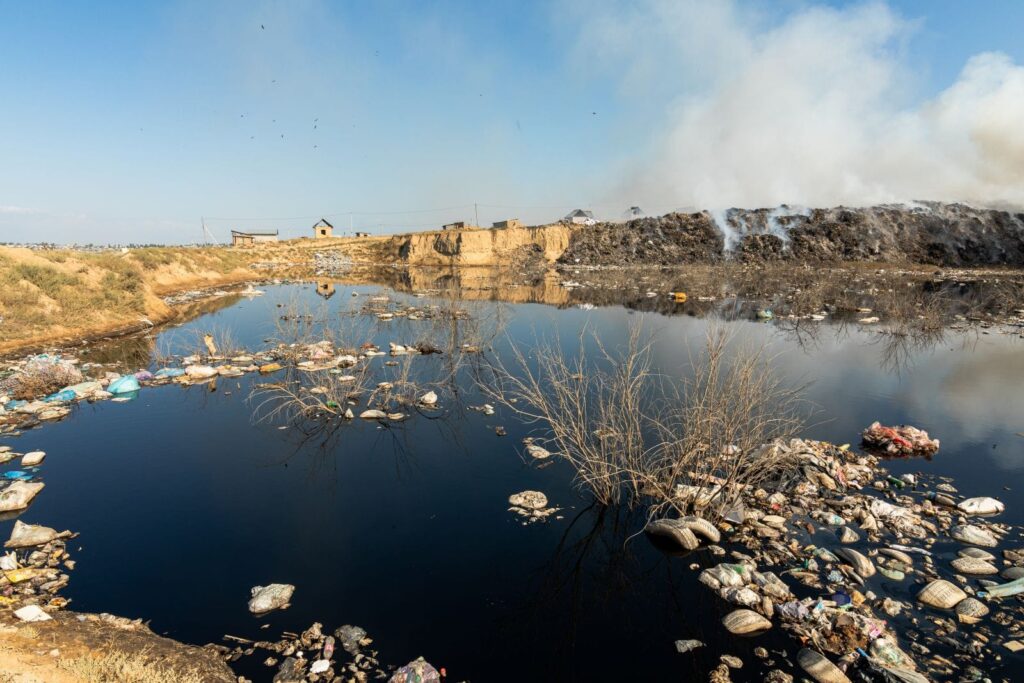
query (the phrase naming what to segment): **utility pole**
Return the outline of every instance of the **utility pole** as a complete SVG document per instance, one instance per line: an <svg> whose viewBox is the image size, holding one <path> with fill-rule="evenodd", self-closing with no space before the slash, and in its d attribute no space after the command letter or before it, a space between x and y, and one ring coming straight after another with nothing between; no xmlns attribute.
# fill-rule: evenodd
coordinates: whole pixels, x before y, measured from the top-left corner
<svg viewBox="0 0 1024 683"><path fill-rule="evenodd" d="M351 211L349 214L349 229L350 235L354 234L353 231L353 214Z"/></svg>
<svg viewBox="0 0 1024 683"><path fill-rule="evenodd" d="M478 204L474 202L475 226L479 227Z"/></svg>

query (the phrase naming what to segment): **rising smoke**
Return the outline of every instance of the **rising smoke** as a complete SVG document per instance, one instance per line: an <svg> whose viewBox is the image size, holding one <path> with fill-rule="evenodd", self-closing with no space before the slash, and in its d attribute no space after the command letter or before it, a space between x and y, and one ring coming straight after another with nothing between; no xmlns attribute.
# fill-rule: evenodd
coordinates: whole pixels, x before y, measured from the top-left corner
<svg viewBox="0 0 1024 683"><path fill-rule="evenodd" d="M717 209L792 204L810 206L859 205L920 200L959 201L994 207L1024 207L1024 68L998 52L971 56L953 84L934 97L919 97L926 77L911 69L905 50L917 27L882 2L843 9L812 7L799 10L782 20L749 19L749 7L726 1L651 0L641 5L581 13L583 44L602 40L604 67L621 70L623 93L635 99L669 91L668 115L657 128L649 151L615 191L623 201Z"/></svg>

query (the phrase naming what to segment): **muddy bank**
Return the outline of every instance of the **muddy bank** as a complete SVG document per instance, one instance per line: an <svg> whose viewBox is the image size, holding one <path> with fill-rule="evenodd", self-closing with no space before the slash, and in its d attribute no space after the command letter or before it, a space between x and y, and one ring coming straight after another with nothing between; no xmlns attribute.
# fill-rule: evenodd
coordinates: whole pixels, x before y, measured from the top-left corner
<svg viewBox="0 0 1024 683"><path fill-rule="evenodd" d="M703 263L734 259L745 261L795 261L818 262L857 261L929 264L951 267L995 265L1024 266L1024 214L952 204L933 204L909 206L880 206L863 208L795 209L784 207L752 210L734 209L716 215L710 212L674 213L656 218L642 218L622 223L605 223L573 231L567 249L559 258L559 263L612 266L632 264L677 265L681 263Z"/></svg>
<svg viewBox="0 0 1024 683"><path fill-rule="evenodd" d="M5 674L4 679L24 683L81 683L104 680L132 683L155 682L234 683L237 679L215 650L187 645L157 635L139 620L131 620L104 614L86 614L63 611L54 613L51 620L39 622L19 622L6 612L0 613L0 668Z"/></svg>

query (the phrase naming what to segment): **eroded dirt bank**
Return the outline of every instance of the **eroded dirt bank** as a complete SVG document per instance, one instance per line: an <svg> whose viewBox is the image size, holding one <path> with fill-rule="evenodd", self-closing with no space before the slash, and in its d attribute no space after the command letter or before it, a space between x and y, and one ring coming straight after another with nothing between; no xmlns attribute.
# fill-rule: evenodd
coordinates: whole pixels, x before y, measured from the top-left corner
<svg viewBox="0 0 1024 683"><path fill-rule="evenodd" d="M196 248L178 247L93 251L0 247L0 354L22 348L90 338L97 335L122 333L170 321L177 312L161 298L165 294L186 289L219 286L247 281L261 275L252 268L260 253L224 248Z"/></svg>
<svg viewBox="0 0 1024 683"><path fill-rule="evenodd" d="M141 622L111 616L58 611L49 621L27 623L16 621L8 612L0 615L0 669L4 674L3 680L15 683L90 683L96 681L118 681L126 683L235 683L237 678L214 650L186 645L157 635Z"/></svg>

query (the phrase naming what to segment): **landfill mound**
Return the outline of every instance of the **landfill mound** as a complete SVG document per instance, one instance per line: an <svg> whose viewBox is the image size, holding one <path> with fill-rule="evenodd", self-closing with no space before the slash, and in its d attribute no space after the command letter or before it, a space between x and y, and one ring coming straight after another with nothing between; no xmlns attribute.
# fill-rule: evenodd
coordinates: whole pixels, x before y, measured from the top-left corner
<svg viewBox="0 0 1024 683"><path fill-rule="evenodd" d="M1024 267L1024 214L992 209L980 209L961 204L920 203L912 205L886 205L862 208L795 209L784 206L771 209L732 209L722 212L671 213L660 217L639 218L623 223L604 223L574 231L559 263L574 265L673 265L734 259L744 261L773 261L786 260L816 262L855 261L905 262L954 267L1000 265Z"/></svg>

